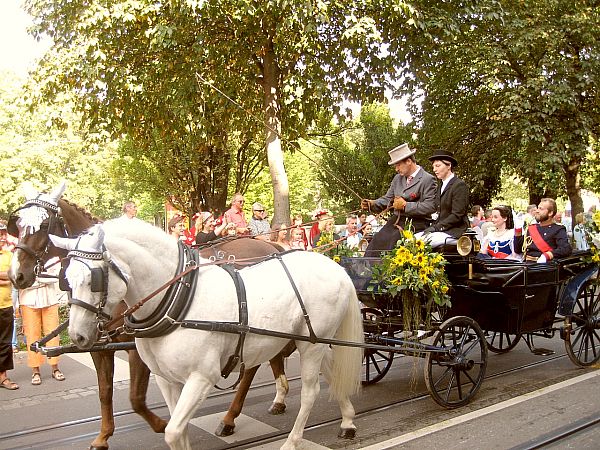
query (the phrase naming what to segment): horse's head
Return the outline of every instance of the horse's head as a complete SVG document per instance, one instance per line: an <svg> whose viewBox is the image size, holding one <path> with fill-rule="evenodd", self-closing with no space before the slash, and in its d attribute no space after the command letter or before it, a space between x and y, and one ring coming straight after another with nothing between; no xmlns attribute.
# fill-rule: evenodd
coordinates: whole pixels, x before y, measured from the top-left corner
<svg viewBox="0 0 600 450"><path fill-rule="evenodd" d="M77 238L66 238L50 235L53 244L68 251L70 262L65 275L71 289L69 301L71 305L69 321L69 335L73 343L83 349L89 349L97 341L99 334L104 328L104 324L111 320L111 314L115 307L126 294L128 277L111 258L104 246L104 231L101 225L96 225L85 234ZM111 277L109 282L109 274L116 274L118 277Z"/></svg>
<svg viewBox="0 0 600 450"><path fill-rule="evenodd" d="M45 263L53 256L61 256L63 255L50 245L48 234L65 235L65 229L58 204L60 198L67 186L64 181L49 194L39 193L29 185L24 185L26 202L22 206L11 214L8 224L8 232L19 239L8 275L10 279L17 288L22 289L30 287L34 282L36 277L42 270Z"/></svg>

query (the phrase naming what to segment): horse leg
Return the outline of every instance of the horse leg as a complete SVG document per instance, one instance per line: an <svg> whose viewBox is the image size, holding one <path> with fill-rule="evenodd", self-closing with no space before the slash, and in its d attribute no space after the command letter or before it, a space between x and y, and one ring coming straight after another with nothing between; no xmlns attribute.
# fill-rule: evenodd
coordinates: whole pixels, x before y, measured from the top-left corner
<svg viewBox="0 0 600 450"><path fill-rule="evenodd" d="M353 422L355 415L355 411L353 405L347 396L343 396L342 398L336 398L338 402L342 416L342 420L338 437L346 439L353 439L356 434L356 427ZM331 385L333 367L333 363L332 359L333 353L331 349L327 349L321 366L322 373L328 384Z"/></svg>
<svg viewBox="0 0 600 450"><path fill-rule="evenodd" d="M286 408L285 397L289 391L289 385L284 369L284 358L283 353L280 353L270 360L270 364L276 384L276 395L274 400L268 411L271 415L279 415L284 413Z"/></svg>
<svg viewBox="0 0 600 450"><path fill-rule="evenodd" d="M146 404L146 397L149 381L150 371L145 363L141 359L137 350L128 350L130 373L130 400L133 410L145 419L154 431L158 433L163 433L167 424L167 422L149 410Z"/></svg>
<svg viewBox="0 0 600 450"><path fill-rule="evenodd" d="M171 417L165 431L165 440L171 450L191 450L188 434L188 424L200 404L205 400L213 385L206 377L196 372L191 374L182 390L178 384L170 384L163 380L159 385L168 403L176 397L179 391L179 399L171 413ZM169 396L171 400L167 400Z"/></svg>
<svg viewBox="0 0 600 450"><path fill-rule="evenodd" d="M101 404L101 428L99 433L90 445L90 450L108 450L108 439L113 435L115 426L113 412L113 385L114 363L114 351L100 351L90 353L96 369L98 383L100 406Z"/></svg>
<svg viewBox="0 0 600 450"><path fill-rule="evenodd" d="M235 424L235 420L241 412L246 397L253 379L260 366L256 366L249 369L245 370L234 399L231 404L225 416L214 433L218 436L231 436L234 432Z"/></svg>
<svg viewBox="0 0 600 450"><path fill-rule="evenodd" d="M303 343L299 348L303 347L304 351L300 350L301 360L301 378L302 382L301 395L301 404L300 409L292 430L281 449L286 450L296 449L301 443L304 429L311 410L320 391L319 376L321 363L325 349L325 345L317 345L309 344L312 348Z"/></svg>

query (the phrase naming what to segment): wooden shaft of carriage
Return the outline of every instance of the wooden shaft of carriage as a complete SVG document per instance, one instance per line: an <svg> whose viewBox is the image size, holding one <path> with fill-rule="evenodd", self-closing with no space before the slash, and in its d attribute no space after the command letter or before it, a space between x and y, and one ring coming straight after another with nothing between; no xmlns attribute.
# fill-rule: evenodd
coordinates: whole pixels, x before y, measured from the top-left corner
<svg viewBox="0 0 600 450"><path fill-rule="evenodd" d="M312 338L309 336L298 335L294 334L245 326L235 322L186 321L178 322L181 327L206 331L221 332L234 334L247 333L293 340L305 341L310 342ZM448 350L435 346L392 338L380 338L379 340L404 346L402 347L397 347L365 343L336 340L337 339L318 338L316 343L343 346L355 347L399 353L424 352L445 354Z"/></svg>

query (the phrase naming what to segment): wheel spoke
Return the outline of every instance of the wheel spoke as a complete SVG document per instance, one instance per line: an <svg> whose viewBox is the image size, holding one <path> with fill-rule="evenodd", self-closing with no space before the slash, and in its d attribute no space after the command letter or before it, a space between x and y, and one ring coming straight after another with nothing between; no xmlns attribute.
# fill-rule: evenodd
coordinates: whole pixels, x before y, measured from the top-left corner
<svg viewBox="0 0 600 450"><path fill-rule="evenodd" d="M468 371L464 370L466 371L463 371L464 375L468 378L473 385L477 384L476 383L470 375Z"/></svg>
<svg viewBox="0 0 600 450"><path fill-rule="evenodd" d="M458 393L458 398L461 399L463 398L462 389L460 378L460 375L461 371L457 371L456 374L457 389Z"/></svg>
<svg viewBox="0 0 600 450"><path fill-rule="evenodd" d="M455 378L455 374L453 370L448 385L446 389L445 401L448 402L449 402L450 395L452 387L454 383Z"/></svg>
<svg viewBox="0 0 600 450"><path fill-rule="evenodd" d="M446 375L452 371L452 369L451 367L447 367L443 374L440 376L436 382L434 382L434 386L436 389L436 391L440 381L441 383L446 376Z"/></svg>
<svg viewBox="0 0 600 450"><path fill-rule="evenodd" d="M463 355L468 355L473 348L477 345L480 344L479 337L476 336L475 338L469 347L462 352Z"/></svg>

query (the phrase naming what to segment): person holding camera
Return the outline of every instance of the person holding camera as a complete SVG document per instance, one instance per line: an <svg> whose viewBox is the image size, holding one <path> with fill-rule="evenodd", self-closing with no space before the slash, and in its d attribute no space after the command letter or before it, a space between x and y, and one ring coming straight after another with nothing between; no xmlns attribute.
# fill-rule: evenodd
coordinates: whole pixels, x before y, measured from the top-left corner
<svg viewBox="0 0 600 450"><path fill-rule="evenodd" d="M361 203L361 209L378 212L392 206L394 213L384 226L374 236L366 250L365 256L380 256L382 251L393 249L400 237L400 233L410 221L413 230L417 232L425 230L432 223L432 215L436 210L436 194L437 186L435 178L416 163L415 154L417 150L411 148L405 143L389 151L390 160L388 164L393 166L397 174L393 179L389 188L385 195L375 200L363 199Z"/></svg>

